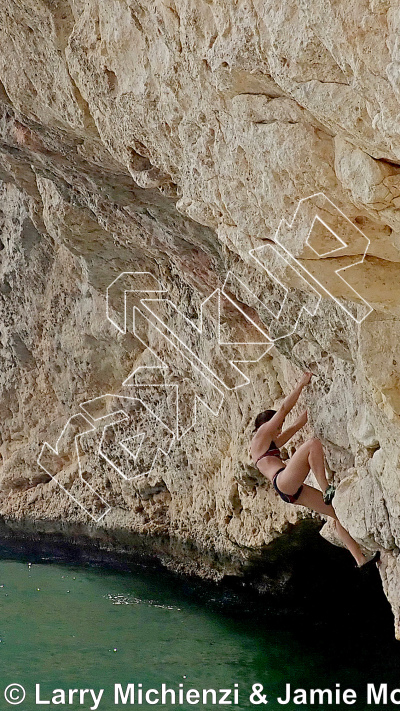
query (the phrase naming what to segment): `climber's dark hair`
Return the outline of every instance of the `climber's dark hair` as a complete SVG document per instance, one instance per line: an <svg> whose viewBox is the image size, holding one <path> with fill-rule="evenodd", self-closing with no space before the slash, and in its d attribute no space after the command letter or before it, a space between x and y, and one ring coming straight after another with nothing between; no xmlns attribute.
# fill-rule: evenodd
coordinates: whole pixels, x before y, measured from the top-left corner
<svg viewBox="0 0 400 711"><path fill-rule="evenodd" d="M269 409L259 413L255 419L255 425L253 431L254 432L263 424L269 421L276 413L276 411L272 409Z"/></svg>

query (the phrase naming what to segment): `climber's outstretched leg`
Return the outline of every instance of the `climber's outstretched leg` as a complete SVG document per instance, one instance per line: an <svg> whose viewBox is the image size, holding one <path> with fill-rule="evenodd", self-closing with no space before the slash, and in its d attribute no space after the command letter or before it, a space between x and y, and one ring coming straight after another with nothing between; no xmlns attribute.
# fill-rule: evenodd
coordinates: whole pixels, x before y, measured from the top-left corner
<svg viewBox="0 0 400 711"><path fill-rule="evenodd" d="M322 493L318 490L308 485L304 484L301 492L295 503L299 505L305 506L319 513L329 516L335 520L336 532L342 543L346 546L357 562L358 566L364 565L368 560L357 543L340 523L332 505L325 504L323 500ZM280 472L279 477L279 482L281 482L281 476L284 472Z"/></svg>

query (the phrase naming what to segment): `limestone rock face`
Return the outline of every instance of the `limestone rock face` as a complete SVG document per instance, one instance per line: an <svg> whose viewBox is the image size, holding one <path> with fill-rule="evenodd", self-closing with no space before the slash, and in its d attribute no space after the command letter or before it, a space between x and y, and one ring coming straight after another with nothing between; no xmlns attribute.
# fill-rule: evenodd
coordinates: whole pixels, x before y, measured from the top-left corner
<svg viewBox="0 0 400 711"><path fill-rule="evenodd" d="M310 424L292 441L295 447L307 436L320 436L338 492L334 501L338 516L354 537L369 550L382 550L381 577L399 629L400 431L400 110L399 7L388 0L312 0L305 2L202 0L0 0L1 424L0 512L8 521L29 520L37 530L83 531L108 545L121 545L133 533L161 541L159 550L187 570L214 577L239 572L289 526L311 513L283 503L252 465L248 453L253 419L260 410L279 404L305 368L316 374L296 412L307 405ZM190 555L174 556L174 541L192 546ZM164 289L164 303L140 301L159 297L155 284ZM107 287L125 271L125 277L107 295ZM147 445L137 449L144 431ZM38 463L44 441L49 445Z"/></svg>

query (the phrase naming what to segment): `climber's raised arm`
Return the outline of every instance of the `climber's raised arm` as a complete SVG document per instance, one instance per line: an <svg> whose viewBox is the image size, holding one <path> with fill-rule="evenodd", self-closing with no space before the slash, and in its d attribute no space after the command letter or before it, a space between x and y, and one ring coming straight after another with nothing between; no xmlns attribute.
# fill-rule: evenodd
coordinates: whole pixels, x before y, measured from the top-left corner
<svg viewBox="0 0 400 711"><path fill-rule="evenodd" d="M274 442L275 442L278 448L282 447L286 442L290 440L293 435L297 432L306 424L307 420L307 413L306 409L298 419L289 427L280 434L274 438Z"/></svg>
<svg viewBox="0 0 400 711"><path fill-rule="evenodd" d="M302 377L298 385L284 400L278 411L267 421L260 425L256 425L257 431L253 439L260 444L260 447L265 439L268 445L268 439L271 435L275 435L276 431L280 429L285 418L297 402L298 399L304 387L309 384L312 376L312 372L307 372ZM264 413L260 413L259 417L263 417Z"/></svg>
<svg viewBox="0 0 400 711"><path fill-rule="evenodd" d="M264 428L273 431L281 427L285 418L297 402L304 387L309 384L312 376L312 372L306 372L302 377L299 383L296 387L284 400L276 414L271 418L269 422L262 426Z"/></svg>
<svg viewBox="0 0 400 711"><path fill-rule="evenodd" d="M295 389L286 397L281 407L285 410L285 416L288 414L297 402L302 391L305 386L309 384L312 376L312 372L306 372L302 377L299 383Z"/></svg>

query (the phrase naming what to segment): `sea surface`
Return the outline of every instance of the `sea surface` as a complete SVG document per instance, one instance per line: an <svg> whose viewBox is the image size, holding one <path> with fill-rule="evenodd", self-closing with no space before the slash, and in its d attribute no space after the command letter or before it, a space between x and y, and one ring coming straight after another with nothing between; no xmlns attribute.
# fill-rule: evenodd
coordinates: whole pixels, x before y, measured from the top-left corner
<svg viewBox="0 0 400 711"><path fill-rule="evenodd" d="M211 585L199 588L196 581L179 578L161 569L136 568L125 570L89 563L79 565L37 557L30 559L5 555L0 562L0 710L16 708L26 711L36 709L93 708L93 699L86 694L81 704L76 694L68 704L68 689L105 689L97 707L103 711L117 708L170 709L217 708L247 709L251 708L286 709L345 709L398 708L395 704L367 705L367 683L386 684L389 693L400 686L400 642L394 641L391 617L371 607L370 614L352 612L346 615L345 585L343 589L343 625L330 624L330 609L322 617L297 620L296 615L276 614L262 598L242 604L239 597L225 588ZM238 689L238 704L156 703L115 704L114 691L116 683L124 690L130 683L161 692L163 682L178 693L180 683L182 689ZM286 683L293 690L318 688L336 690L353 689L357 695L356 704L332 703L279 704L277 699L286 697ZM21 684L27 695L22 703L11 705L4 699L4 691L9 684ZM66 693L65 704L51 702L54 689L61 689ZM260 684L260 693L250 702L253 684ZM36 696L36 684L40 684L40 705ZM235 701L232 692L227 700Z"/></svg>

